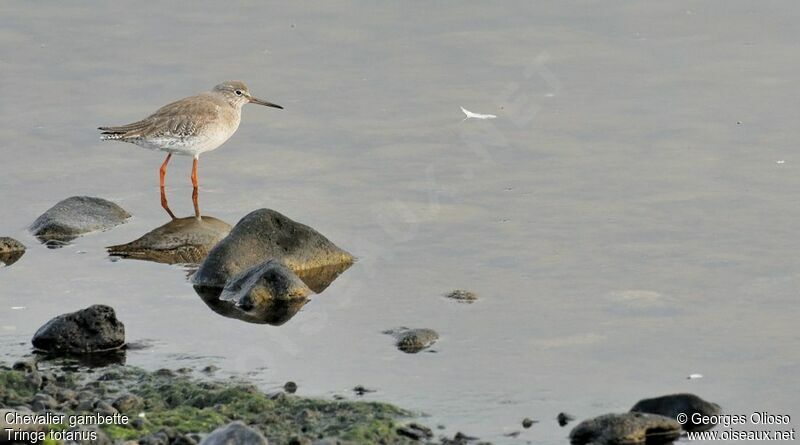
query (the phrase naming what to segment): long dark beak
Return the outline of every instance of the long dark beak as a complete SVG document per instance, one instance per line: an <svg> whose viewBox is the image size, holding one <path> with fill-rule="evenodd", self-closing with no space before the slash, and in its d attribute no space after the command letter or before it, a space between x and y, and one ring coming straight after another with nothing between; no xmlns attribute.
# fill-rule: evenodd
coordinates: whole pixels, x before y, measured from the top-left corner
<svg viewBox="0 0 800 445"><path fill-rule="evenodd" d="M250 103L271 107L281 109L283 109L283 107L279 105L263 100L250 96L249 99L249 103Z"/></svg>

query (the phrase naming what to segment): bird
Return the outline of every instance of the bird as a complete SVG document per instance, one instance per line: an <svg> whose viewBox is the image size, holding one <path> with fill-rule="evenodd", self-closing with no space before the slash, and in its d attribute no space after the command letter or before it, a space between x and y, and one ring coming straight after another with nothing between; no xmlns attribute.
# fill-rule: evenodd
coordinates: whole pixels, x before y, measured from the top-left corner
<svg viewBox="0 0 800 445"><path fill-rule="evenodd" d="M199 156L203 153L216 149L228 140L237 130L240 124L242 107L248 103L283 109L282 106L252 96L246 84L241 81L226 81L215 86L211 90L167 104L144 119L126 125L97 127L101 132L101 140L107 140L127 142L145 148L167 152L166 158L159 169L161 204L170 216L174 217L168 206L165 191L165 180L168 164L173 154L194 156L191 177L193 188L193 200L196 216L200 216L197 201Z"/></svg>

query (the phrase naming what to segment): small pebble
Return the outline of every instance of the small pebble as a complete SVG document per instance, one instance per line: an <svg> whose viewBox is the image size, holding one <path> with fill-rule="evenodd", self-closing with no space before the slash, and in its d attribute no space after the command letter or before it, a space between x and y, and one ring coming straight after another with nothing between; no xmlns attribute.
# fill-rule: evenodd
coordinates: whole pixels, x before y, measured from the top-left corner
<svg viewBox="0 0 800 445"><path fill-rule="evenodd" d="M283 387L286 393L293 394L297 391L298 387L296 383L292 381L289 381L285 383Z"/></svg>
<svg viewBox="0 0 800 445"><path fill-rule="evenodd" d="M557 418L558 424L562 427L566 426L570 421L574 420L574 417L566 413L562 412L557 415Z"/></svg>
<svg viewBox="0 0 800 445"><path fill-rule="evenodd" d="M522 426L527 429L531 427L533 424L539 422L532 419L525 417L522 422Z"/></svg>

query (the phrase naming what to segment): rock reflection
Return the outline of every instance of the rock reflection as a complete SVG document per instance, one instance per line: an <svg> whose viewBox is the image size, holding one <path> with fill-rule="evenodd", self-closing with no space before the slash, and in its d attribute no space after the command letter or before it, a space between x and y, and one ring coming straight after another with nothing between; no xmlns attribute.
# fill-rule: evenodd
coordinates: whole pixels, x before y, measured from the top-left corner
<svg viewBox="0 0 800 445"><path fill-rule="evenodd" d="M231 226L227 223L211 216L177 218L149 232L138 239L126 244L111 246L107 248L110 255L126 258L143 260L169 264L182 264L197 265L202 262L212 248L229 233Z"/></svg>

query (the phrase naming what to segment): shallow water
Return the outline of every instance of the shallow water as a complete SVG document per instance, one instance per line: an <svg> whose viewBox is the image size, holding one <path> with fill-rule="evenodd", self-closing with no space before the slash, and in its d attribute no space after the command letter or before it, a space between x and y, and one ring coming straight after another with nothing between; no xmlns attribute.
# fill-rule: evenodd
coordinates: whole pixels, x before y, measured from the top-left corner
<svg viewBox="0 0 800 445"><path fill-rule="evenodd" d="M569 428L559 428L553 419L562 410L582 418L630 408L638 399L685 390L721 404L729 414L796 414L800 365L796 319L800 261L796 222L800 219L797 141L797 5L790 3L727 2L496 4L489 2L392 5L333 1L323 5L199 2L144 5L94 1L73 5L6 1L0 4L0 160L0 233L23 241L30 249L17 263L0 271L0 356L8 361L30 351L29 339L38 326L57 314L100 302L115 307L132 341L148 341L151 347L128 352L127 363L152 368L214 363L228 373L248 373L269 389L294 379L302 395L348 395L357 383L378 391L364 396L431 414L426 422L501 443L564 443ZM181 267L130 260L110 261L103 247L128 242L169 220L159 205L157 171L163 156L131 145L99 141L94 127L137 120L168 101L199 92L227 79L245 79L255 95L282 104L285 111L248 106L238 133L220 149L200 158L200 203L204 213L232 224L254 208L269 207L312 226L360 260L282 327L250 324L216 315L195 295ZM73 195L101 196L121 204L135 217L115 230L84 236L63 249L48 250L26 232L26 226L58 200ZM382 331L399 326L435 328L442 335L433 353L403 354ZM173 159L168 177L170 204L179 217L192 214L188 158ZM467 306L440 297L456 287L476 291L481 300ZM542 421L515 439L507 437L526 416ZM464 121L459 106L499 118Z"/></svg>

